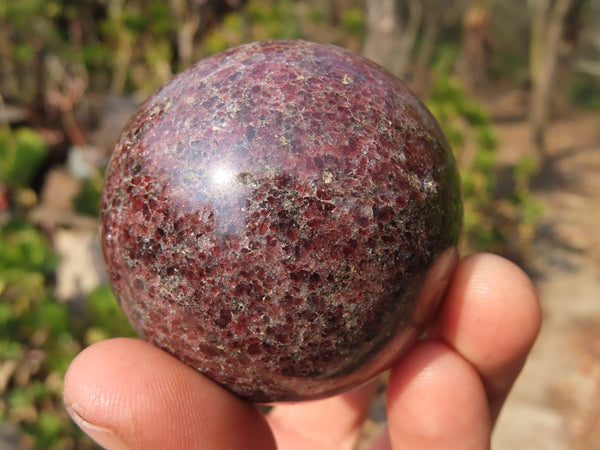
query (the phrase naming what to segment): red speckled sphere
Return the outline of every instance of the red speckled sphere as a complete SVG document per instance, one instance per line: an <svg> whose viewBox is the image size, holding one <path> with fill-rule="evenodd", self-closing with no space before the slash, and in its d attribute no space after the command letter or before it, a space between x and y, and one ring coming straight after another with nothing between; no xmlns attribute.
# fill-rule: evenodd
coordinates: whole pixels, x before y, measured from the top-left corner
<svg viewBox="0 0 600 450"><path fill-rule="evenodd" d="M247 44L207 58L175 77L150 97L129 122L111 157L102 198L102 239L109 278L122 308L138 334L247 400L259 402L296 401L333 395L363 383L385 369L414 343L435 310L456 262L462 215L459 179L452 153L436 121L404 84L377 65L337 47L301 41L268 41Z"/></svg>

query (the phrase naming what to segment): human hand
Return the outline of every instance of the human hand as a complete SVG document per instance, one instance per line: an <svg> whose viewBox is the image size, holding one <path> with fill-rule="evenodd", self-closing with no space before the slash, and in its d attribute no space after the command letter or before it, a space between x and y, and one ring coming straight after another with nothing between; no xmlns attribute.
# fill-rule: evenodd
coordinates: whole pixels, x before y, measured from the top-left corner
<svg viewBox="0 0 600 450"><path fill-rule="evenodd" d="M119 338L101 342L86 349L74 360L65 377L64 399L67 409L79 426L101 445L109 449L281 449L351 449L356 443L375 389L374 382L341 395L322 400L291 405L277 405L266 417L253 405L242 400L160 349L140 340ZM541 312L532 283L518 267L502 258L487 254L478 254L463 259L456 270L438 316L429 331L427 338L421 341L392 367L387 388L387 428L373 445L372 449L488 449L494 423L509 391L524 363L541 326Z"/></svg>

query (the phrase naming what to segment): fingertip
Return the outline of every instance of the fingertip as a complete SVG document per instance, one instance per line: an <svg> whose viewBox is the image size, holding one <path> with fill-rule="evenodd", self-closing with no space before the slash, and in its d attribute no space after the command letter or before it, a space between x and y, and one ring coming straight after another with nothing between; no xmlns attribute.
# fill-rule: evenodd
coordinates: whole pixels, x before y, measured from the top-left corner
<svg viewBox="0 0 600 450"><path fill-rule="evenodd" d="M440 320L443 336L452 343L471 352L495 350L490 362L495 363L493 359L503 355L509 357L529 349L535 340L541 327L542 315L535 287L523 270L515 264L499 256L490 254L476 254L466 258L457 270L450 286L446 301L442 309ZM485 343L493 344L493 349L480 345ZM478 355L484 360L491 356Z"/></svg>
<svg viewBox="0 0 600 450"><path fill-rule="evenodd" d="M486 311L493 303L506 306L508 312L513 311L517 315L521 316L525 326L520 334L529 342L533 342L537 336L542 322L542 313L536 289L531 279L520 266L505 258L491 253L477 253L465 257L458 266L452 279L448 291L447 298L442 311L446 319L455 319L445 322L448 333L458 334L459 329L455 320L460 319L461 308L465 308L476 313L478 308L482 308Z"/></svg>
<svg viewBox="0 0 600 450"><path fill-rule="evenodd" d="M170 448L244 448L256 444L263 448L274 448L273 439L265 419L256 407L243 401L165 352L143 341L122 338L104 341L87 348L73 361L65 376L63 397L66 406L75 421L96 441L107 448L153 449Z"/></svg>

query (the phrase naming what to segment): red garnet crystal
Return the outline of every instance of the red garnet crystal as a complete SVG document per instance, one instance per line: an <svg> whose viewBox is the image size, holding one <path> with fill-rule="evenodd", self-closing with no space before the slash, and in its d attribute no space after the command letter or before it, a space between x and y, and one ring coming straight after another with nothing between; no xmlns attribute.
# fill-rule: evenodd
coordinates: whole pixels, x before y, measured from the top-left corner
<svg viewBox="0 0 600 450"><path fill-rule="evenodd" d="M434 311L457 259L462 214L459 179L451 150L434 118L404 84L377 65L337 47L301 41L269 41L243 45L202 60L167 83L144 104L128 124L110 161L102 201L103 248L110 280L122 308L141 337L162 348L245 399L258 402L295 401L329 396L363 383L385 369L414 343Z"/></svg>

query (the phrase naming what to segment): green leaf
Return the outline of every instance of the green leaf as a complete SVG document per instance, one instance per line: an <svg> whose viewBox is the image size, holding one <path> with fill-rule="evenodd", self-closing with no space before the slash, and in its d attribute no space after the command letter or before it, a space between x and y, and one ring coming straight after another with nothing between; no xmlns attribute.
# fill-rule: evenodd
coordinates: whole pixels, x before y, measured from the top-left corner
<svg viewBox="0 0 600 450"><path fill-rule="evenodd" d="M21 128L13 132L8 129L0 129L0 181L9 186L16 187L26 186L31 180L33 176L45 158L48 152L48 148L45 142L39 134L30 128Z"/></svg>
<svg viewBox="0 0 600 450"><path fill-rule="evenodd" d="M81 186L78 193L73 199L73 205L77 212L95 217L99 217L101 196L103 184L103 179L102 175L98 175L86 179Z"/></svg>
<svg viewBox="0 0 600 450"><path fill-rule="evenodd" d="M104 284L99 286L91 292L88 297L87 310L88 324L96 329L89 336L101 336L104 332L104 337L127 336L132 337L136 335L122 311L109 285Z"/></svg>
<svg viewBox="0 0 600 450"><path fill-rule="evenodd" d="M363 8L355 7L350 7L350 8L343 10L341 16L341 22L343 27L347 32L361 36L364 34L366 27L366 23L365 14Z"/></svg>
<svg viewBox="0 0 600 450"><path fill-rule="evenodd" d="M57 266L58 258L45 237L36 227L22 219L14 218L0 227L0 273L10 273L10 271L18 270L29 272L39 272L45 275L53 273Z"/></svg>

